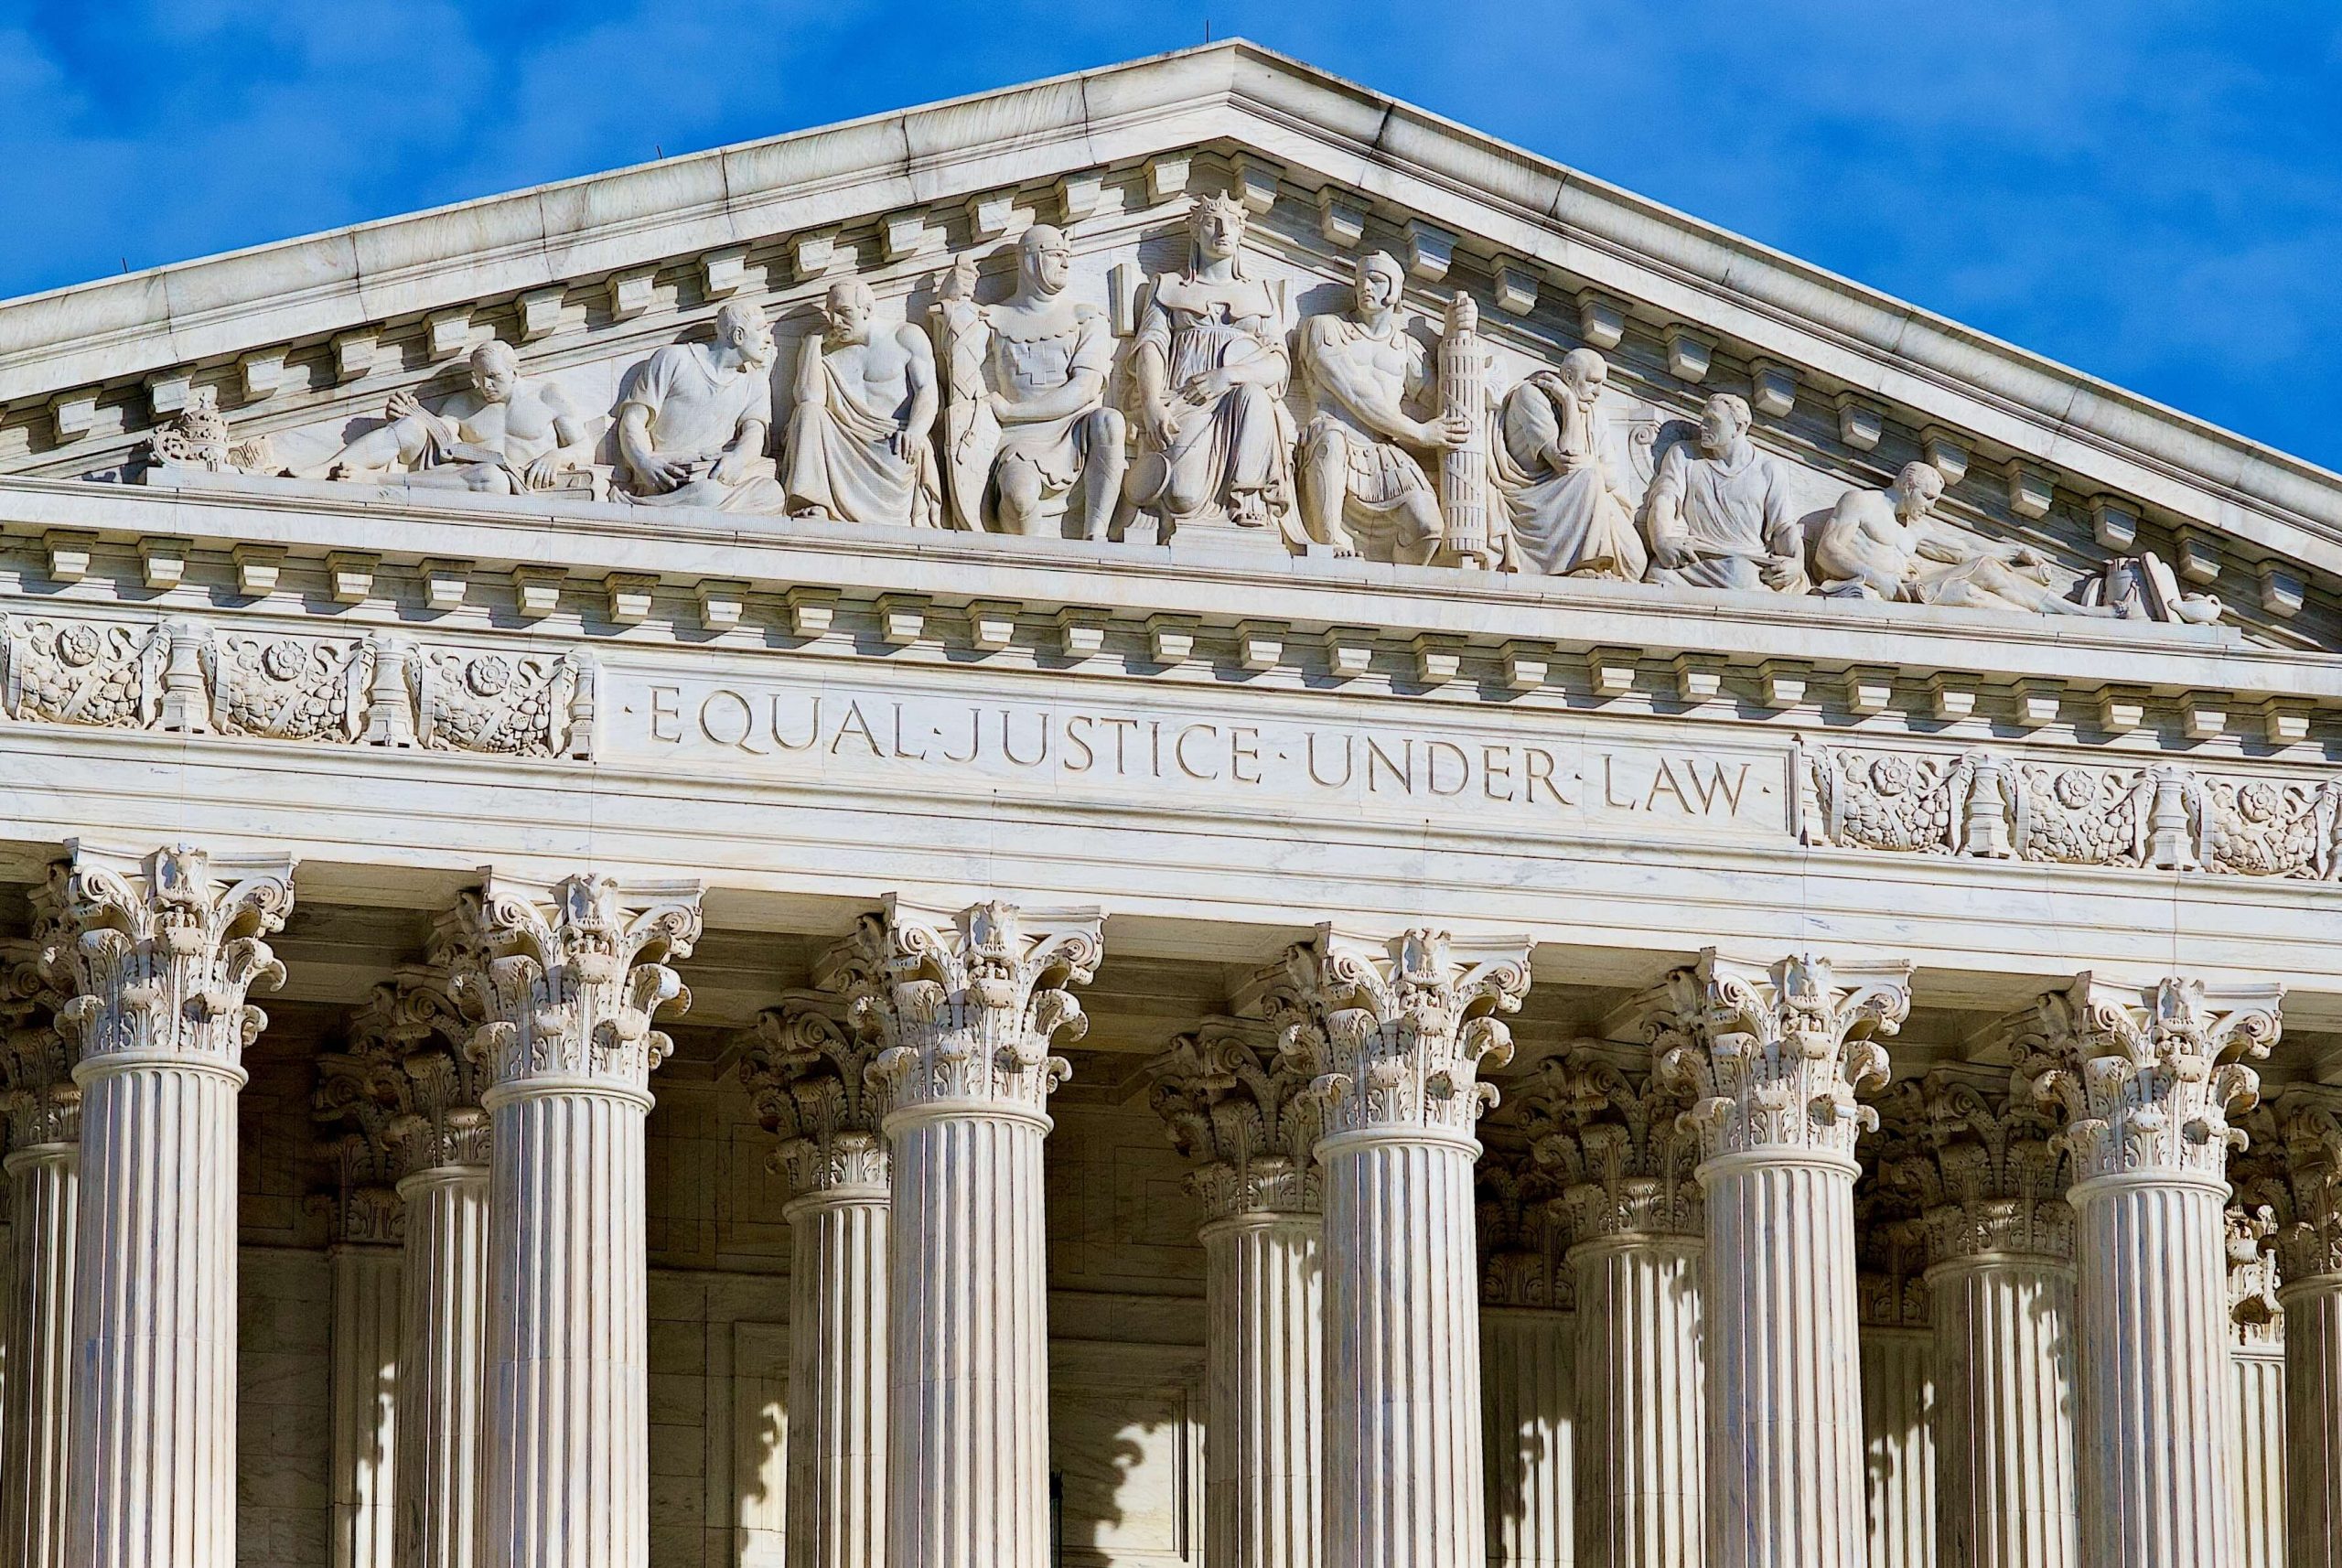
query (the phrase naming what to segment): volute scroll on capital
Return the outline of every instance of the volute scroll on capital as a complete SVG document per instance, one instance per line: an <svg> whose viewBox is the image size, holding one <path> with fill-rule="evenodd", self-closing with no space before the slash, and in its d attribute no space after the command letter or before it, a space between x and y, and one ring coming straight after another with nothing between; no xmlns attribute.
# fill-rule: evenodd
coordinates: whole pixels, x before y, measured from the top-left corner
<svg viewBox="0 0 2342 1568"><path fill-rule="evenodd" d="M434 934L433 960L447 974L450 994L475 1026L467 1048L489 1073L489 1096L537 1084L593 1084L647 1097L649 1074L671 1052L671 1040L652 1023L662 1009L686 1010L690 993L667 961L688 957L701 932L700 887L696 882L628 882L587 872L544 886L490 875L480 893L465 893Z"/></svg>
<svg viewBox="0 0 2342 1568"><path fill-rule="evenodd" d="M880 1047L876 1037L850 1030L833 1012L826 996L790 996L780 1007L763 1010L744 1042L738 1072L765 1128L780 1140L769 1167L789 1179L793 1195L886 1191L891 1179L890 1157L879 1122L881 1095L871 1086L869 1073Z"/></svg>
<svg viewBox="0 0 2342 1568"><path fill-rule="evenodd" d="M1743 1155L1819 1156L1853 1166L1855 1140L1876 1124L1876 1112L1855 1095L1885 1083L1889 1063L1878 1038L1896 1033L1909 1008L1910 963L1897 960L1836 961L1801 952L1767 964L1729 958L1711 948L1696 963L1671 973L1649 1000L1654 1072L1660 1081L1693 1098L1685 1123L1699 1134L1704 1160Z"/></svg>
<svg viewBox="0 0 2342 1568"><path fill-rule="evenodd" d="M2264 1248L2275 1262L2278 1287L2320 1283L2326 1289L2342 1282L2342 1089L2319 1083L2292 1083L2243 1118L2251 1146L2231 1159L2229 1172L2234 1195L2231 1208L2269 1219Z"/></svg>
<svg viewBox="0 0 2342 1568"><path fill-rule="evenodd" d="M1501 1015L1517 1011L1529 987L1531 940L1524 936L1456 937L1443 929L1418 926L1380 941L1326 925L1314 941L1292 947L1284 963L1287 986L1269 993L1270 1017L1280 1032L1279 1054L1311 1079L1310 1093L1322 1106L1326 1135L1371 1133L1469 1140L1480 1114L1499 1102L1499 1090L1477 1077L1482 1066L1501 1067L1511 1056L1511 1038Z"/></svg>
<svg viewBox="0 0 2342 1568"><path fill-rule="evenodd" d="M1215 1017L1175 1039L1149 1069L1155 1079L1149 1102L1166 1122L1172 1145L1198 1165L1187 1183L1211 1219L1265 1213L1316 1213L1322 1203L1321 1183L1313 1151L1322 1128L1322 1107L1293 1058L1277 1053L1275 1030L1251 1020Z"/></svg>
<svg viewBox="0 0 2342 1568"><path fill-rule="evenodd" d="M1580 1244L1626 1237L1699 1237L1705 1231L1705 1203L1693 1174L1699 1156L1698 1138L1682 1124L1690 1098L1649 1072L1631 1076L1597 1051L1581 1047L1540 1063L1531 1083L1515 1091L1520 1118L1536 1161L1560 1187L1556 1202L1567 1216L1574 1240Z"/></svg>
<svg viewBox="0 0 2342 1568"><path fill-rule="evenodd" d="M280 930L294 904L293 860L282 854L216 854L182 844L140 855L75 843L34 898L43 974L64 998L55 1015L83 1069L113 1058L177 1058L241 1071L241 1056L266 1025L263 1012L245 1000L252 988L281 985L285 972L265 939Z"/></svg>
<svg viewBox="0 0 2342 1568"><path fill-rule="evenodd" d="M2246 1141L2230 1119L2251 1110L2259 1099L2259 1076L2247 1062L2264 1058L2279 1036L2282 987L2272 983L2212 989L2200 980L2175 975L2141 986L2085 974L2037 1002L2028 1032L2016 1042L2015 1082L2066 1120L2061 1138L2073 1157L2078 1185L2110 1176L2158 1173L2224 1184L2228 1155Z"/></svg>
<svg viewBox="0 0 2342 1568"><path fill-rule="evenodd" d="M40 941L0 943L0 1154L79 1142L81 1090L71 1076L76 1052L56 1017L66 1000L42 972Z"/></svg>
<svg viewBox="0 0 2342 1568"><path fill-rule="evenodd" d="M1056 1043L1080 1038L1088 1022L1071 988L1090 981L1102 956L1102 913L1095 908L1026 908L994 899L952 913L920 908L890 895L880 913L862 918L854 934L822 959L817 974L822 989L848 998L848 1026L873 1046L867 1081L882 1091L887 1118L932 1106L994 1106L1039 1117L1056 1087L1070 1076L1070 1064L1051 1051Z"/></svg>
<svg viewBox="0 0 2342 1568"><path fill-rule="evenodd" d="M1896 1081L1879 1101L1880 1137L1874 1157L1881 1185L1916 1204L1932 1264L1985 1256L2034 1256L2065 1262L2073 1254L2073 1211L2066 1197L2072 1167L2056 1120L2022 1090L1999 1097L1939 1069L1922 1079Z"/></svg>
<svg viewBox="0 0 2342 1568"><path fill-rule="evenodd" d="M472 1031L440 973L405 972L377 985L346 1026L340 1048L321 1053L311 1112L321 1123L342 1123L361 1144L386 1186L424 1172L456 1167L485 1168L489 1160L490 1122L480 1102L487 1085L486 1069L466 1048Z"/></svg>

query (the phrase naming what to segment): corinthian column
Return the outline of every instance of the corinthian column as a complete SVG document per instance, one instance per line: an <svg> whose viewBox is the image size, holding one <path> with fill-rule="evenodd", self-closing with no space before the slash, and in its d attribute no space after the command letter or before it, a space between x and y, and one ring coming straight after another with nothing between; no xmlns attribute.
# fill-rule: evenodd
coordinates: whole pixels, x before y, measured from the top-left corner
<svg viewBox="0 0 2342 1568"><path fill-rule="evenodd" d="M2272 1190L2241 1192L2248 1201L2268 1204L2278 1222L2273 1238L2283 1322L2285 1425L2285 1538L2288 1568L2342 1568L2342 1089L2305 1084L2290 1086L2276 1099L2273 1131L2283 1172Z"/></svg>
<svg viewBox="0 0 2342 1568"><path fill-rule="evenodd" d="M1574 1239L1568 1256L1576 1298L1576 1562L1579 1568L1658 1568L1704 1562L1705 1466L1701 1274L1705 1208L1692 1174L1698 1158L1697 1139L1678 1124L1685 1097L1640 1075L1630 1077L1596 1052L1582 1049L1545 1063L1526 1101L1536 1155L1559 1178Z"/></svg>
<svg viewBox="0 0 2342 1568"><path fill-rule="evenodd" d="M1907 1135L1885 1160L1886 1180L1920 1200L1927 1240L1934 1345L1937 1437L1936 1545L1941 1568L2068 1568L2079 1561L2074 1396L2072 1211L2065 1197L2071 1175L2053 1121L2022 1098L2011 1103L1939 1070L1920 1083L1897 1084L1889 1122L1908 1122Z"/></svg>
<svg viewBox="0 0 2342 1568"><path fill-rule="evenodd" d="M1854 1102L1855 1089L1885 1082L1887 1060L1875 1037L1893 1033L1908 1010L1907 963L1877 961L1841 963L1800 954L1762 966L1708 952L1666 980L1652 1037L1658 1080L1695 1099L1686 1122L1698 1135L1708 1223L1703 1305L1709 1375L1707 1551L1719 1568L1860 1568L1864 1554L1864 1423L1860 1395L1853 1217L1854 1142L1876 1113Z"/></svg>
<svg viewBox="0 0 2342 1568"><path fill-rule="evenodd" d="M1481 1291L1481 1379L1487 1563L1493 1568L1570 1568L1575 1558L1574 1353L1575 1349L1574 1283L1564 1260L1569 1231L1552 1172L1536 1162L1517 1117L1485 1148L1476 1169Z"/></svg>
<svg viewBox="0 0 2342 1568"><path fill-rule="evenodd" d="M648 1554L647 1263L644 1222L644 1122L652 1103L648 1077L672 1047L651 1021L663 1005L688 1005L688 993L664 960L687 956L701 929L696 883L624 884L588 873L543 887L491 877L483 895L465 897L443 930L440 943L457 1004L481 1023L469 1046L487 1070L482 1104L490 1119L484 1561L495 1568L639 1568Z"/></svg>
<svg viewBox="0 0 2342 1568"><path fill-rule="evenodd" d="M786 1499L786 1568L883 1568L886 1559L890 1162L865 1079L876 1042L851 1034L818 1004L792 998L782 1009L763 1012L741 1058L740 1075L767 1129L782 1140L771 1165L788 1177L793 1195L783 1210L792 1234Z"/></svg>
<svg viewBox="0 0 2342 1568"><path fill-rule="evenodd" d="M1291 1061L1275 1058L1273 1034L1262 1025L1219 1017L1176 1039L1155 1065L1152 1103L1167 1122L1174 1146L1198 1164L1187 1183L1206 1212L1200 1236L1206 1251L1207 1463L1205 1561L1263 1568L1318 1568L1321 1520L1323 1294L1319 1255L1323 1224L1319 1181L1312 1153L1318 1133L1318 1109Z"/></svg>
<svg viewBox="0 0 2342 1568"><path fill-rule="evenodd" d="M9 952L0 999L0 1109L6 1114L5 1169L12 1221L5 1254L9 1267L0 1320L7 1330L0 1349L6 1380L0 1386L0 1562L45 1568L65 1568L73 1259L79 1178L81 1090L72 1079L73 1051L52 1016L59 998L38 972L37 946Z"/></svg>
<svg viewBox="0 0 2342 1568"><path fill-rule="evenodd" d="M480 1103L486 1068L461 1049L470 1032L436 972L418 971L377 986L349 1025L345 1050L320 1057L319 1112L346 1122L343 1244L337 1251L336 1560L345 1544L388 1551L399 1568L470 1568L478 1559L487 1290L488 1117ZM367 1323L391 1337L360 1355ZM374 1248L360 1233L372 1221Z"/></svg>
<svg viewBox="0 0 2342 1568"><path fill-rule="evenodd" d="M47 974L66 998L58 1020L80 1053L74 1073L82 1091L81 1185L77 1206L67 1560L80 1568L234 1568L237 1093L246 1078L241 1055L265 1025L262 1011L245 1001L251 986L281 983L283 973L264 939L281 928L293 901L291 861L284 857L214 856L182 845L137 858L74 846L70 862L55 868L41 898Z"/></svg>
<svg viewBox="0 0 2342 1568"><path fill-rule="evenodd" d="M1327 1354L1325 1496L1326 1568L1449 1568L1478 1563L1487 1553L1473 1166L1480 1151L1474 1127L1496 1092L1476 1078L1483 1060L1499 1066L1510 1054L1509 1034L1496 1014L1516 1010L1529 984L1527 938L1458 940L1423 928L1379 942L1327 928L1287 955L1292 996L1278 1007L1292 1070L1310 1076L1326 1121L1316 1152L1325 1169Z"/></svg>
<svg viewBox="0 0 2342 1568"><path fill-rule="evenodd" d="M2162 1568L2172 1563L2229 1568L2236 1563L2232 1519L2224 1205L2231 1112L2251 1109L2259 1079L2241 1058L2264 1056L2278 1032L2279 989L2271 985L2212 993L2199 982L2172 978L2144 987L2107 983L2086 974L2040 1002L2032 1032L2019 1043L2018 1073L2040 1102L2062 1111L2075 1172L2078 1353L2077 1428L2082 1561L2095 1568Z"/></svg>
<svg viewBox="0 0 2342 1568"><path fill-rule="evenodd" d="M1002 903L983 903L950 916L891 898L823 963L822 987L851 997L851 1015L876 1051L869 1079L886 1097L882 1129L892 1153L895 1184L890 1264L888 1561L898 1568L1043 1568L1049 1553L1047 1287L1042 1173L1047 1097L1071 1070L1051 1046L1079 1036L1086 1022L1069 987L1090 980L1102 953L1098 910L1025 910Z"/></svg>

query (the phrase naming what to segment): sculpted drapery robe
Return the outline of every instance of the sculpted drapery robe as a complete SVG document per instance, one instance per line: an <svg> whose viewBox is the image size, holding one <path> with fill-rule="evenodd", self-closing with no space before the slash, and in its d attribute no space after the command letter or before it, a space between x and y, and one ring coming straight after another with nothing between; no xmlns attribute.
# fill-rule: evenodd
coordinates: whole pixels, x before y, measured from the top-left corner
<svg viewBox="0 0 2342 1568"><path fill-rule="evenodd" d="M762 370L748 367L724 380L710 369L706 349L698 344L677 344L658 349L633 377L620 405L641 405L648 413L651 448L663 456L679 457L692 464L693 477L671 491L633 494L639 504L702 506L739 512L779 513L783 500L771 459L759 452L751 460L747 476L736 485L716 480L709 470L747 423L769 428L772 416L770 381Z"/></svg>
<svg viewBox="0 0 2342 1568"><path fill-rule="evenodd" d="M1671 446L1662 460L1646 504L1656 510L1664 496L1673 500L1691 557L1676 567L1653 566L1650 581L1684 585L1739 589L1767 588L1759 568L1770 558L1802 559L1802 547L1785 476L1778 462L1749 447L1738 463L1696 456L1692 445Z"/></svg>
<svg viewBox="0 0 2342 1568"><path fill-rule="evenodd" d="M903 425L893 410L872 409L863 401L862 389L842 375L815 336L805 342L788 436L786 486L790 511L813 510L848 521L929 527L939 524L940 489L930 442L902 439Z"/></svg>
<svg viewBox="0 0 2342 1568"><path fill-rule="evenodd" d="M1640 581L1649 559L1627 510L1615 492L1598 447L1593 404L1582 402L1561 378L1542 372L1516 387L1502 402L1501 440L1491 447L1510 512L1516 567L1557 575L1586 575Z"/></svg>

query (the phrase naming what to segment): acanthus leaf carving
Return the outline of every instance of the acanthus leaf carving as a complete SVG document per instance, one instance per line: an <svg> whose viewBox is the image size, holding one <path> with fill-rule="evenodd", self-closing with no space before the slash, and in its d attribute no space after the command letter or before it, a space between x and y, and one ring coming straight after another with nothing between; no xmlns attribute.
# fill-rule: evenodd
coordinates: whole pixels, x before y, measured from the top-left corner
<svg viewBox="0 0 2342 1568"><path fill-rule="evenodd" d="M2288 1084L2272 1101L2264 1101L2241 1120L2248 1145L2230 1158L2229 1172L2233 1196L2230 1212L2267 1216L2272 1222L2263 1248L2274 1261L2277 1285L2342 1277L2342 1089L2314 1083Z"/></svg>
<svg viewBox="0 0 2342 1568"><path fill-rule="evenodd" d="M1311 1078L1327 1135L1374 1133L1470 1138L1480 1114L1496 1104L1499 1090L1477 1076L1484 1066L1499 1067L1511 1057L1510 1034L1501 1015L1517 1010L1529 986L1529 939L1522 937L1456 938L1445 930L1415 927L1379 942L1327 925L1314 941L1291 948L1285 964L1290 989L1271 993L1271 1019L1280 1030L1280 1052Z"/></svg>
<svg viewBox="0 0 2342 1568"><path fill-rule="evenodd" d="M764 1127L779 1140L770 1167L787 1176L795 1194L887 1191L891 1175L889 1155L880 1124L880 1098L868 1084L868 1071L880 1048L875 1034L849 1029L828 996L790 996L779 1008L763 1010L743 1043L738 1072Z"/></svg>
<svg viewBox="0 0 2342 1568"><path fill-rule="evenodd" d="M1476 1217L1484 1305L1565 1311L1575 1305L1574 1274L1566 1262L1571 1239L1570 1217L1560 1192L1563 1178L1527 1146L1518 1146L1509 1138L1499 1140L1492 1130L1490 1143L1476 1166Z"/></svg>
<svg viewBox="0 0 2342 1568"><path fill-rule="evenodd" d="M1803 952L1767 964L1729 958L1710 948L1695 964L1671 972L1649 1001L1654 1070L1661 1083L1692 1096L1686 1121L1699 1133L1705 1159L1747 1155L1821 1155L1851 1164L1859 1133L1875 1125L1876 1112L1855 1099L1857 1091L1885 1083L1888 1060L1877 1039L1896 1033L1908 1011L1910 965L1901 961L1842 962Z"/></svg>
<svg viewBox="0 0 2342 1568"><path fill-rule="evenodd" d="M1584 1047L1540 1063L1532 1081L1516 1091L1519 1119L1539 1165L1554 1174L1576 1243L1628 1236L1700 1237L1705 1230L1705 1201L1694 1176L1700 1145L1682 1122L1689 1098L1647 1071L1630 1076L1600 1052Z"/></svg>
<svg viewBox="0 0 2342 1568"><path fill-rule="evenodd" d="M1198 1165L1188 1182L1210 1219L1261 1212L1316 1213L1323 1201L1314 1151L1322 1125L1322 1105L1310 1092L1310 1079L1275 1048L1275 1032L1266 1025L1244 1019L1215 1017L1175 1038L1150 1068L1155 1079L1149 1102L1166 1123L1172 1144Z"/></svg>
<svg viewBox="0 0 2342 1568"><path fill-rule="evenodd" d="M2065 1119L2061 1140L2073 1157L2077 1182L2152 1170L2224 1183L2228 1154L2246 1140L2229 1118L2250 1111L2259 1100L2259 1077L2248 1062L2264 1058L2278 1036L2282 988L2272 983L2213 991L2199 980L2174 975L2143 986L2104 981L2085 972L2068 988L2041 997L2026 1032L2016 1041L2015 1081Z"/></svg>
<svg viewBox="0 0 2342 1568"><path fill-rule="evenodd" d="M668 961L688 957L702 930L698 883L626 883L596 873L572 875L546 886L491 877L483 892L464 894L434 932L434 963L448 975L450 993L474 1027L466 1047L487 1068L491 1092L543 1080L590 1080L647 1096L649 1074L671 1052L671 1040L653 1024L662 1010L686 1011L690 994Z"/></svg>
<svg viewBox="0 0 2342 1568"><path fill-rule="evenodd" d="M873 1036L878 1048L869 1069L870 1081L884 1090L888 1115L940 1105L995 1105L1041 1115L1055 1088L1070 1076L1070 1066L1052 1047L1080 1037L1088 1024L1071 988L1090 981L1102 956L1102 915L1096 909L1027 909L996 900L977 904L952 914L921 908L889 895L880 913L861 918L853 936L824 957L817 972L822 989L847 996L852 1028Z"/></svg>
<svg viewBox="0 0 2342 1568"><path fill-rule="evenodd" d="M0 943L0 1113L5 1113L5 1137L0 1151L27 1149L40 1145L79 1142L81 1092L71 1075L77 1053L56 1016L66 999L41 969L42 941L38 934L30 941Z"/></svg>
<svg viewBox="0 0 2342 1568"><path fill-rule="evenodd" d="M491 1125L479 1100L486 1086L484 1067L464 1049L472 1031L437 973L416 970L376 985L346 1022L338 1048L319 1054L312 1114L322 1124L338 1126L338 1221L343 1240L386 1242L396 1239L403 1214L396 1187L406 1177L431 1170L488 1165Z"/></svg>

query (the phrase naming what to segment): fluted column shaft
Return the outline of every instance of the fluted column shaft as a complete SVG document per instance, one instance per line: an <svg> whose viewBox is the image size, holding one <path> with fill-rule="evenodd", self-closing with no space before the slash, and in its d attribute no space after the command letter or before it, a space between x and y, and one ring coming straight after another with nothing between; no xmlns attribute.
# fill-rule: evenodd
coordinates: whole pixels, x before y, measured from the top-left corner
<svg viewBox="0 0 2342 1568"><path fill-rule="evenodd" d="M2232 1563L2229 1386L2223 1185L2163 1173L2102 1178L2076 1187L2078 1415L2081 1511L2096 1544L2085 1560L2095 1568L2154 1568L2179 1563L2222 1568Z"/></svg>
<svg viewBox="0 0 2342 1568"><path fill-rule="evenodd" d="M651 1099L587 1079L568 1083L540 1078L517 1090L500 1085L486 1095L493 1142L489 1230L486 1509L488 1563L514 1568L640 1568L648 1551L647 1249L644 1230L644 1127Z"/></svg>
<svg viewBox="0 0 2342 1568"><path fill-rule="evenodd" d="M1322 1423L1324 1326L1320 1214L1270 1210L1239 1214L1210 1222L1200 1232L1206 1256L1207 1433L1206 1561L1273 1568L1316 1568L1322 1517L1319 1475L1324 1460Z"/></svg>
<svg viewBox="0 0 2342 1568"><path fill-rule="evenodd" d="M332 1413L332 1549L334 1568L391 1568L395 1550L396 1375L401 1347L403 1293L402 1252L385 1245L344 1243L333 1250Z"/></svg>
<svg viewBox="0 0 2342 1568"><path fill-rule="evenodd" d="M1860 1397L1853 1190L1855 1171L1850 1162L1765 1154L1708 1161L1699 1173L1707 1196L1705 1327L1710 1378L1708 1536L1713 1560L1723 1568L1858 1568L1864 1555L1864 1432Z"/></svg>
<svg viewBox="0 0 2342 1568"><path fill-rule="evenodd" d="M2079 1560L2076 1463L2072 1414L2074 1273L2061 1259L2025 1254L1980 1254L1951 1259L1930 1270L1938 1419L1937 1546L1941 1568L2067 1568Z"/></svg>
<svg viewBox="0 0 2342 1568"><path fill-rule="evenodd" d="M1697 1236L1628 1233L1581 1243L1569 1252L1576 1290L1575 1418L1577 1562L1580 1568L1695 1568L1704 1561L1706 1375L1702 1362L1703 1244Z"/></svg>
<svg viewBox="0 0 2342 1568"><path fill-rule="evenodd" d="M917 1115L888 1120L896 1181L892 1273L890 1551L897 1568L1042 1568L1048 1556L1047 1351L1042 1155L1048 1118L989 1107L930 1103Z"/></svg>
<svg viewBox="0 0 2342 1568"><path fill-rule="evenodd" d="M70 1344L80 1154L78 1143L53 1143L16 1148L5 1157L12 1219L6 1234L8 1263L5 1383L0 1383L0 1561L33 1568L66 1568L67 1452L70 1436Z"/></svg>
<svg viewBox="0 0 2342 1568"><path fill-rule="evenodd" d="M226 1063L123 1054L84 1061L75 1074L83 1090L83 1174L77 1216L74 1323L73 1440L67 1477L73 1495L69 1560L99 1568L234 1568L237 1094L247 1075Z"/></svg>
<svg viewBox="0 0 2342 1568"><path fill-rule="evenodd" d="M2342 1273L2326 1273L2283 1285L2278 1294L2284 1312L2287 1497L2286 1524L2287 1568L2342 1568Z"/></svg>
<svg viewBox="0 0 2342 1568"><path fill-rule="evenodd" d="M1482 1561L1486 1549L1473 1169L1477 1143L1365 1133L1333 1136L1318 1144L1325 1173L1328 1400L1327 1414L1327 1563L1334 1568L1444 1568Z"/></svg>
<svg viewBox="0 0 2342 1568"><path fill-rule="evenodd" d="M787 1500L789 1568L879 1568L884 1562L888 1381L889 1189L883 1184L816 1189L794 1199L782 1210L792 1230Z"/></svg>
<svg viewBox="0 0 2342 1568"><path fill-rule="evenodd" d="M1493 1568L1571 1568L1575 1557L1574 1366L1576 1353L1575 1319L1552 1309L1484 1306L1481 1316L1487 1561Z"/></svg>
<svg viewBox="0 0 2342 1568"><path fill-rule="evenodd" d="M421 1171L402 1179L397 1189L405 1209L403 1339L397 1369L395 1498L398 1568L473 1568L478 1562L482 1516L483 1407L486 1380L489 1169L463 1164Z"/></svg>

